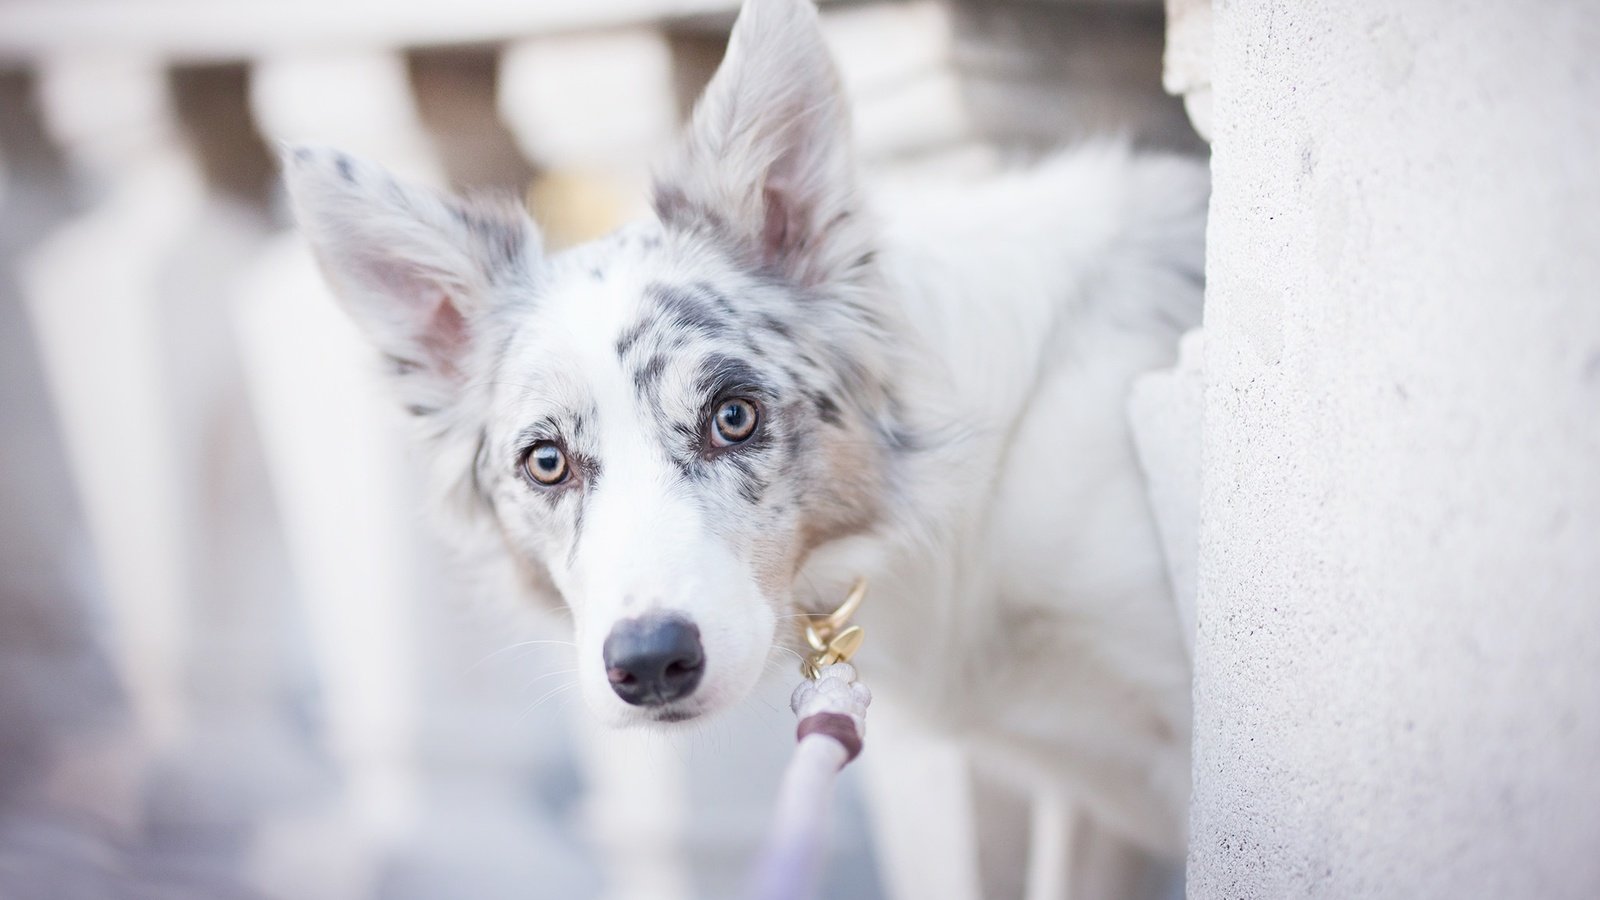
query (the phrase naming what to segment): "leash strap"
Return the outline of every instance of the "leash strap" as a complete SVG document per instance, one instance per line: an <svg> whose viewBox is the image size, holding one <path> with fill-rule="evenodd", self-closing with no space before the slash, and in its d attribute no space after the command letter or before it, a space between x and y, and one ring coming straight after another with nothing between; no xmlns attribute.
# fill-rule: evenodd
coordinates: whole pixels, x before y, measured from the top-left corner
<svg viewBox="0 0 1600 900"><path fill-rule="evenodd" d="M797 717L796 748L784 775L772 829L755 873L755 900L808 900L813 897L824 851L834 789L839 771L861 753L865 713L872 695L848 661L863 642L864 630L849 623L865 596L865 580L855 583L844 602L833 613L811 616L804 633L813 652L802 661L801 670L805 678L791 696L791 708Z"/></svg>
<svg viewBox="0 0 1600 900"><path fill-rule="evenodd" d="M853 665L841 662L822 667L815 681L801 682L790 701L798 720L796 749L785 771L771 831L755 873L755 900L808 900L815 895L838 772L861 752L865 710L872 700L869 688L858 680Z"/></svg>

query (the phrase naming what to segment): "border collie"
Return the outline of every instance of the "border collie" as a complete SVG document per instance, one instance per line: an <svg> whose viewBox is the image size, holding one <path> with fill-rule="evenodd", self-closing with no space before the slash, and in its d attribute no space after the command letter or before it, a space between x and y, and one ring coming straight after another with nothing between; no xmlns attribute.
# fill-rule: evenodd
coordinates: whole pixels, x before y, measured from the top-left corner
<svg viewBox="0 0 1600 900"><path fill-rule="evenodd" d="M1060 154L1034 168L975 182L885 193L863 187L853 161L847 104L809 0L746 0L723 61L653 187L653 216L586 245L551 255L519 202L440 196L336 151L302 147L285 151L286 177L295 213L338 299L387 361L397 393L422 430L451 520L467 539L490 542L526 572L530 593L572 609L582 692L594 714L618 726L678 723L727 709L750 693L777 648L799 646L798 613L831 609L858 576L870 582L862 666L880 696L1042 788L1066 791L1102 825L1153 852L1181 853L1188 787L1189 665L1124 411L1131 379L1173 361L1178 335L1199 322L1207 177L1203 164L1106 143Z"/></svg>

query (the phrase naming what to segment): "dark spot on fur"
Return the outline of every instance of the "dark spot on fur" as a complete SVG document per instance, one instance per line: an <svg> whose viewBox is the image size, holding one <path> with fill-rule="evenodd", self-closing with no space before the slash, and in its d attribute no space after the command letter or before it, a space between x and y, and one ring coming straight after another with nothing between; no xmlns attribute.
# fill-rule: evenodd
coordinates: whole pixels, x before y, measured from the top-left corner
<svg viewBox="0 0 1600 900"><path fill-rule="evenodd" d="M768 486L768 482L758 475L749 457L738 455L727 456L727 462L734 470L740 496L750 504L759 504Z"/></svg>
<svg viewBox="0 0 1600 900"><path fill-rule="evenodd" d="M801 393L808 396L819 391L814 390L812 379L805 373L786 366L783 370L793 386Z"/></svg>
<svg viewBox="0 0 1600 900"><path fill-rule="evenodd" d="M708 476L710 470L703 460L696 457L685 458L681 457L675 457L675 461L680 472L684 479L691 482L701 482ZM694 443L698 445L698 437L689 439Z"/></svg>
<svg viewBox="0 0 1600 900"><path fill-rule="evenodd" d="M840 408L834 400L825 393L818 392L812 395L812 400L817 410L819 416L827 425L839 426L842 422L842 416Z"/></svg>
<svg viewBox="0 0 1600 900"><path fill-rule="evenodd" d="M312 152L308 147L297 147L294 153L294 158L301 163L309 162L313 156Z"/></svg>
<svg viewBox="0 0 1600 900"><path fill-rule="evenodd" d="M659 380L666 367L666 358L658 353L651 356L644 365L635 373L634 380L636 389L643 393L651 391Z"/></svg>
<svg viewBox="0 0 1600 900"><path fill-rule="evenodd" d="M702 427L701 422L698 420L691 424L680 422L673 424L672 430L677 439L679 450L673 454L673 458L685 478L691 480L700 480L705 474L702 456L705 450L707 439Z"/></svg>
<svg viewBox="0 0 1600 900"><path fill-rule="evenodd" d="M727 331L728 325L724 318L718 316L703 293L653 282L646 288L646 292L662 315L684 330L694 331L713 336L720 335Z"/></svg>
<svg viewBox="0 0 1600 900"><path fill-rule="evenodd" d="M791 427L785 436L784 443L786 454L786 459L791 462L800 456L804 443L804 434L800 429Z"/></svg>
<svg viewBox="0 0 1600 900"><path fill-rule="evenodd" d="M791 327L786 323L771 314L763 314L760 319L760 323L763 328L784 338L788 339L793 337L793 332Z"/></svg>
<svg viewBox="0 0 1600 900"><path fill-rule="evenodd" d="M403 376L411 374L422 369L424 365L417 361L395 355L389 354L384 357L390 368L392 375Z"/></svg>
<svg viewBox="0 0 1600 900"><path fill-rule="evenodd" d="M339 155L335 161L336 170L340 176L347 184L354 185L356 182L351 159L343 155Z"/></svg>
<svg viewBox="0 0 1600 900"><path fill-rule="evenodd" d="M742 360L720 354L711 354L702 361L700 367L701 393L711 401L716 401L731 393L755 394L760 397L771 393L760 373Z"/></svg>
<svg viewBox="0 0 1600 900"><path fill-rule="evenodd" d="M597 488L603 475L603 466L598 459L580 451L575 450L569 444L564 447L573 473L572 478L557 488L566 488L579 487L584 498L591 495ZM585 506L581 497L578 501L577 514L580 520ZM559 495L565 491L559 490L545 492Z"/></svg>
<svg viewBox="0 0 1600 900"><path fill-rule="evenodd" d="M657 216L663 223L671 223L688 217L692 208L687 196L679 189L657 184L654 191L653 206Z"/></svg>
<svg viewBox="0 0 1600 900"><path fill-rule="evenodd" d="M419 417L432 415L439 411L435 408L421 405L414 404L406 406L406 410L410 415Z"/></svg>
<svg viewBox="0 0 1600 900"><path fill-rule="evenodd" d="M733 231L724 215L717 210L689 201L680 193L684 201L674 205L670 210L671 218L663 221L681 230L711 235L723 240L728 240Z"/></svg>
<svg viewBox="0 0 1600 900"><path fill-rule="evenodd" d="M707 298L723 312L730 316L734 315L735 311L732 301L722 292L718 290L708 282L699 281L693 287Z"/></svg>
<svg viewBox="0 0 1600 900"><path fill-rule="evenodd" d="M624 358L652 324L652 320L646 318L636 322L627 329L620 335L616 344L616 352L619 359Z"/></svg>
<svg viewBox="0 0 1600 900"><path fill-rule="evenodd" d="M757 479L749 478L741 478L739 485L740 496L749 503L753 505L758 504L762 498L767 487L766 483Z"/></svg>
<svg viewBox="0 0 1600 900"><path fill-rule="evenodd" d="M763 360L767 358L768 354L750 333L746 332L741 334L740 346L753 357Z"/></svg>
<svg viewBox="0 0 1600 900"><path fill-rule="evenodd" d="M591 279L598 281L603 280L604 275L601 269L597 267L595 267L590 270Z"/></svg>

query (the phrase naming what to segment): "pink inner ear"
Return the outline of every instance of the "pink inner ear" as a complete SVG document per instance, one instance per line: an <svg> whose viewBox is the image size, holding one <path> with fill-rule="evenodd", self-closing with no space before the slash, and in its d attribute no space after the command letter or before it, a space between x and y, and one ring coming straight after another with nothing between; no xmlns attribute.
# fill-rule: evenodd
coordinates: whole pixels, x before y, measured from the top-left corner
<svg viewBox="0 0 1600 900"><path fill-rule="evenodd" d="M449 295L441 294L418 339L422 348L428 355L433 366L442 374L453 376L459 372L458 363L467 351L468 334L466 321Z"/></svg>
<svg viewBox="0 0 1600 900"><path fill-rule="evenodd" d="M764 221L761 239L763 263L775 264L780 262L791 230L791 224L789 220L789 205L782 190L770 181L763 188Z"/></svg>
<svg viewBox="0 0 1600 900"><path fill-rule="evenodd" d="M806 211L780 176L769 176L762 190L764 217L761 239L762 258L764 263L789 271L798 251L802 250L808 238L805 219ZM791 275L798 274L790 270Z"/></svg>

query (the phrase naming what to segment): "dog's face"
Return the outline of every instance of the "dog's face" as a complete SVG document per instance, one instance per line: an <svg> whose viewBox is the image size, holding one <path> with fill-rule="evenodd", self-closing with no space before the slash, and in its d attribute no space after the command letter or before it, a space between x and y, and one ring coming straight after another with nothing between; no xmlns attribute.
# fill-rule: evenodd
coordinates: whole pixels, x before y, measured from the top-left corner
<svg viewBox="0 0 1600 900"><path fill-rule="evenodd" d="M454 504L493 529L521 562L547 579L574 612L581 683L590 706L613 724L680 721L726 706L747 694L765 668L804 559L822 543L869 528L878 512L885 438L881 316L875 304L871 233L853 184L844 105L807 0L750 0L680 151L656 184L656 220L547 259L525 214L514 206L457 201L399 184L382 171L333 151L295 150L286 159L287 178L298 216L338 297L391 362L407 408L425 425Z"/></svg>

